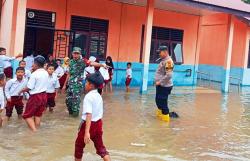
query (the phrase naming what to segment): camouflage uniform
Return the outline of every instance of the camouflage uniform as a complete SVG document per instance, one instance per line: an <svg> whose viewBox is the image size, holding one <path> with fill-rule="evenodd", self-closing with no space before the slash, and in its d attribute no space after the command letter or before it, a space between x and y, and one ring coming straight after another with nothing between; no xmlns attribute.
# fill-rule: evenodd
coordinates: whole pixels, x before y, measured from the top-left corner
<svg viewBox="0 0 250 161"><path fill-rule="evenodd" d="M68 85L66 99L66 104L70 115L76 116L80 115L79 114L81 99L81 95L83 87L82 81L83 79L83 75L85 67L85 64L83 60L81 59L76 60L72 59L73 60L70 60L69 72L70 76L68 81Z"/></svg>

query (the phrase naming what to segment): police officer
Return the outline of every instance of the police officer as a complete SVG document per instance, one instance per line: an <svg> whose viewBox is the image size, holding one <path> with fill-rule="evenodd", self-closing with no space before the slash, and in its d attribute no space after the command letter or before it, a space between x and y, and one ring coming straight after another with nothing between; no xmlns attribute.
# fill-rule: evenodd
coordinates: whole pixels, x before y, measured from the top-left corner
<svg viewBox="0 0 250 161"><path fill-rule="evenodd" d="M173 70L174 64L172 59L169 54L167 46L160 46L157 51L158 52L161 59L161 61L159 65L155 75L156 93L155 101L158 108L156 114L156 115L164 121L169 122L170 120L168 104L168 97L173 87L173 82L172 78L173 74Z"/></svg>

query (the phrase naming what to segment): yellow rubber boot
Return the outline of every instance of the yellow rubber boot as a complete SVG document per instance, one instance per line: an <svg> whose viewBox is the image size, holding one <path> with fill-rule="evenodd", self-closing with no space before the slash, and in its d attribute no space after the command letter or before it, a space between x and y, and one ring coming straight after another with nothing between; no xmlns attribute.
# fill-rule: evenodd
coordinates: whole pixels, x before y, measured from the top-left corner
<svg viewBox="0 0 250 161"><path fill-rule="evenodd" d="M157 117L161 118L162 116L162 111L159 109L157 109L156 114Z"/></svg>
<svg viewBox="0 0 250 161"><path fill-rule="evenodd" d="M169 114L165 115L162 115L162 121L169 122L170 120Z"/></svg>

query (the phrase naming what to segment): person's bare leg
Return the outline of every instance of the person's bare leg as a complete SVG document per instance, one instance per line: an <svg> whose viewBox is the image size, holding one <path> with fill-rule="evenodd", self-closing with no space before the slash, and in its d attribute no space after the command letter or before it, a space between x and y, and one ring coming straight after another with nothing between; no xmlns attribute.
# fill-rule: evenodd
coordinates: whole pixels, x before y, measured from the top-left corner
<svg viewBox="0 0 250 161"><path fill-rule="evenodd" d="M109 84L110 88L110 92L112 92L112 82L110 80Z"/></svg>
<svg viewBox="0 0 250 161"><path fill-rule="evenodd" d="M111 160L109 155L107 155L103 157L103 160L106 161L110 161Z"/></svg>
<svg viewBox="0 0 250 161"><path fill-rule="evenodd" d="M6 116L7 121L10 121L10 117Z"/></svg>
<svg viewBox="0 0 250 161"><path fill-rule="evenodd" d="M36 128L39 128L40 127L41 117L35 117L35 124Z"/></svg>
<svg viewBox="0 0 250 161"><path fill-rule="evenodd" d="M34 132L36 132L37 131L34 119L33 117L29 117L31 118L26 118L25 120L30 129Z"/></svg>
<svg viewBox="0 0 250 161"><path fill-rule="evenodd" d="M19 121L20 120L22 119L22 115L20 113L18 116Z"/></svg>
<svg viewBox="0 0 250 161"><path fill-rule="evenodd" d="M75 161L82 161L82 159L79 159L75 158Z"/></svg>
<svg viewBox="0 0 250 161"><path fill-rule="evenodd" d="M1 116L0 117L0 126L1 128L3 124L3 120Z"/></svg>

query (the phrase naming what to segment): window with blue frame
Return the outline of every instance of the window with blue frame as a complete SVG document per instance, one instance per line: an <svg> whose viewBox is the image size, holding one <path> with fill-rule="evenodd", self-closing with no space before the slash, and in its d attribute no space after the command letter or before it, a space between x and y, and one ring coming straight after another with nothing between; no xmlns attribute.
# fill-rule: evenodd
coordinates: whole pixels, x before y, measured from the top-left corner
<svg viewBox="0 0 250 161"><path fill-rule="evenodd" d="M156 52L159 46L164 45L168 47L169 49L169 53L173 60L175 64L182 64L184 63L183 56L183 37L184 31L182 30L169 28L159 27L153 26L152 31L151 44L150 59L150 63L157 63L157 59L159 58L159 54ZM141 46L141 50L140 55L141 55L140 59L142 63L142 53L144 37L144 24L142 27Z"/></svg>

